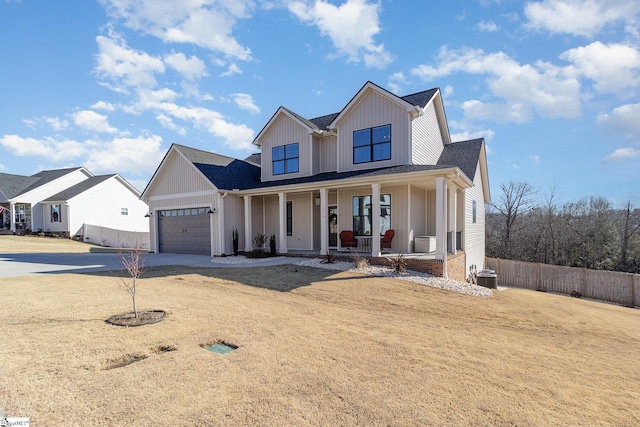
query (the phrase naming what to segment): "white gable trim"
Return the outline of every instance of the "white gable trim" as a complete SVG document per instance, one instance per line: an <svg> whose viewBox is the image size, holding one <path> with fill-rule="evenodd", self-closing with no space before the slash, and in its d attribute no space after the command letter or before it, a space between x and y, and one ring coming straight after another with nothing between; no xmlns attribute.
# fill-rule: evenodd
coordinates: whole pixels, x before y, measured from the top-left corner
<svg viewBox="0 0 640 427"><path fill-rule="evenodd" d="M281 115L285 115L301 125L307 129L309 134L313 133L317 129L313 129L285 108L281 106L267 123L256 137L253 142L254 145L261 147L260 141L269 131L272 126L276 123L278 119Z"/></svg>
<svg viewBox="0 0 640 427"><path fill-rule="evenodd" d="M156 179L160 174L171 152L175 152L195 170L205 181L207 183L211 186L214 191L219 190L211 182L180 150L176 148L176 144L172 144L149 182L143 192L139 197L142 200L146 201L151 200L148 195L148 191L152 186Z"/></svg>
<svg viewBox="0 0 640 427"><path fill-rule="evenodd" d="M352 109L354 109L361 101L371 91L375 92L384 97L396 103L406 109L408 114L416 111L416 106L413 105L405 101L399 97L385 90L369 81L365 84L336 117L328 127L331 129L337 128L342 120L348 116Z"/></svg>

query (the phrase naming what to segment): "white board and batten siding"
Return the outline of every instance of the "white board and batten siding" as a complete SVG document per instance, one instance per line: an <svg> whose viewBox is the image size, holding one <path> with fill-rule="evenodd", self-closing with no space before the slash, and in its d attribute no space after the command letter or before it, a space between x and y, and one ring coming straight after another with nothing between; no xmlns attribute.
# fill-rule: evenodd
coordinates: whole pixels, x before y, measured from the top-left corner
<svg viewBox="0 0 640 427"><path fill-rule="evenodd" d="M411 124L412 128L413 147L412 148L412 163L419 165L435 165L440 157L444 148L444 144L434 105L434 103L431 103L426 106L423 114L413 119Z"/></svg>
<svg viewBox="0 0 640 427"><path fill-rule="evenodd" d="M312 175L313 171L312 146L312 138L307 127L303 126L299 121L293 119L283 112L266 134L261 137L260 141L262 156L261 164L262 162L261 175L262 181L270 181L282 179L287 179ZM293 143L299 143L299 172L273 176L272 163L272 148Z"/></svg>
<svg viewBox="0 0 640 427"><path fill-rule="evenodd" d="M475 265L478 271L484 269L485 259L485 199L481 176L480 165L478 164L473 182L474 186L465 190L465 229L463 235L464 242L463 247L466 254L466 261L467 275L469 272L469 268ZM474 200L476 204L476 223L473 223L473 217L472 212Z"/></svg>
<svg viewBox="0 0 640 427"><path fill-rule="evenodd" d="M371 90L338 124L338 172L343 172L351 170L358 170L408 164L410 163L410 122L407 108ZM357 164L353 164L353 132L359 130L381 126L391 124L391 159L382 161Z"/></svg>
<svg viewBox="0 0 640 427"><path fill-rule="evenodd" d="M114 176L108 179L68 200L68 207L62 210L62 223L51 223L49 214L45 220L51 231L55 230L54 225L69 223L69 230L71 235L83 235L83 224L89 224L123 231L142 232L148 232L148 219L144 217L148 210L147 204L140 200L137 195L131 191L120 182L117 177Z"/></svg>
<svg viewBox="0 0 640 427"><path fill-rule="evenodd" d="M333 172L337 171L338 166L337 161L338 150L337 149L337 136L333 135L329 137L323 138L319 141L320 165L319 173L329 172Z"/></svg>

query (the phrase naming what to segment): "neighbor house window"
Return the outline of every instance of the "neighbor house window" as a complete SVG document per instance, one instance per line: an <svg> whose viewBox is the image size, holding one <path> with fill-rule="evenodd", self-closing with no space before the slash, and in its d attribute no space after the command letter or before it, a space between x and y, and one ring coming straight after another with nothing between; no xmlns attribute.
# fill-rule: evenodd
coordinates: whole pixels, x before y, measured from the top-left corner
<svg viewBox="0 0 640 427"><path fill-rule="evenodd" d="M273 147L272 152L273 174L276 175L294 173L299 172L299 147L297 143Z"/></svg>
<svg viewBox="0 0 640 427"><path fill-rule="evenodd" d="M50 206L51 220L52 223L56 223L61 222L61 205L57 204L55 204Z"/></svg>
<svg viewBox="0 0 640 427"><path fill-rule="evenodd" d="M287 236L292 236L293 234L293 214L292 203L291 201L287 201L286 206L286 228Z"/></svg>
<svg viewBox="0 0 640 427"><path fill-rule="evenodd" d="M391 159L391 124L361 130L353 131L353 163L355 164L387 160Z"/></svg>
<svg viewBox="0 0 640 427"><path fill-rule="evenodd" d="M128 208L121 208L121 215L126 216L128 215Z"/></svg>
<svg viewBox="0 0 640 427"><path fill-rule="evenodd" d="M476 202L474 199L472 202L472 223L476 223L477 215L477 207Z"/></svg>
<svg viewBox="0 0 640 427"><path fill-rule="evenodd" d="M356 236L370 236L372 232L372 211L371 196L355 196L353 199L353 230ZM380 235L382 235L391 228L391 194L380 195Z"/></svg>

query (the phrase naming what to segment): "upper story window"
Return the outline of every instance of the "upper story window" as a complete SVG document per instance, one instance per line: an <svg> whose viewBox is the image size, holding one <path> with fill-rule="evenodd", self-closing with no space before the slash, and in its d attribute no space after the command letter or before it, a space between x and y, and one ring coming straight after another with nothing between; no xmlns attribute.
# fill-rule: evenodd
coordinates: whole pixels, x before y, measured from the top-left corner
<svg viewBox="0 0 640 427"><path fill-rule="evenodd" d="M387 160L391 159L391 124L361 130L353 131L353 163L355 164Z"/></svg>
<svg viewBox="0 0 640 427"><path fill-rule="evenodd" d="M273 174L276 175L294 173L299 172L299 144L297 143L273 147L272 152Z"/></svg>
<svg viewBox="0 0 640 427"><path fill-rule="evenodd" d="M126 216L128 215L128 208L121 208L121 215Z"/></svg>

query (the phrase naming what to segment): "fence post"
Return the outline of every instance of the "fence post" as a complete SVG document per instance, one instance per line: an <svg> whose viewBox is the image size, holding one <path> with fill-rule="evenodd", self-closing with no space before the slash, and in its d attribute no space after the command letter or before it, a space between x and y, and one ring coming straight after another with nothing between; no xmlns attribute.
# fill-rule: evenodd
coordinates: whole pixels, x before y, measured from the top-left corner
<svg viewBox="0 0 640 427"><path fill-rule="evenodd" d="M631 307L633 308L637 306L636 302L635 283L637 277L640 277L640 275L632 274L630 274L631 280Z"/></svg>
<svg viewBox="0 0 640 427"><path fill-rule="evenodd" d="M541 290L540 284L541 274L541 267L540 263L537 263L536 276L536 290Z"/></svg>
<svg viewBox="0 0 640 427"><path fill-rule="evenodd" d="M586 268L583 267L581 271L581 275L580 292L583 296L587 296L586 291L587 286L586 281Z"/></svg>

